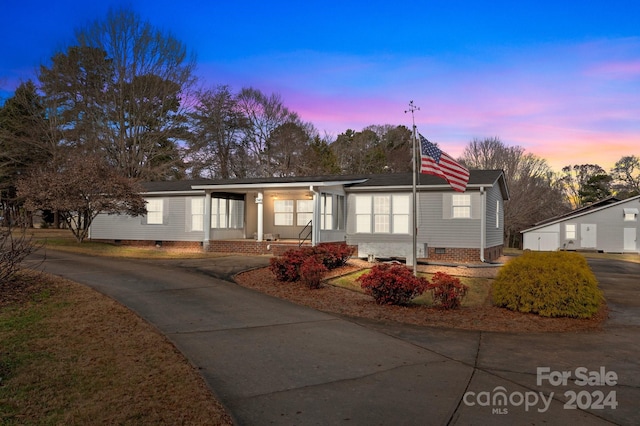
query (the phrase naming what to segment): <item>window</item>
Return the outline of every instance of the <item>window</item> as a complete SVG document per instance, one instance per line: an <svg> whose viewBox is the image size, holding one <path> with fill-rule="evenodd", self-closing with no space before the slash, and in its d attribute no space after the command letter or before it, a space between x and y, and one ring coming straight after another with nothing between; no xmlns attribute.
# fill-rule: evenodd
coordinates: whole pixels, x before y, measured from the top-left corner
<svg viewBox="0 0 640 426"><path fill-rule="evenodd" d="M211 215L211 228L227 228L227 211L228 199L222 198L212 198Z"/></svg>
<svg viewBox="0 0 640 426"><path fill-rule="evenodd" d="M500 227L500 200L496 200L496 218L495 227L498 228Z"/></svg>
<svg viewBox="0 0 640 426"><path fill-rule="evenodd" d="M398 234L408 234L410 229L409 223L410 197L407 195L394 195L392 204L393 210L393 233Z"/></svg>
<svg viewBox="0 0 640 426"><path fill-rule="evenodd" d="M321 197L321 229L326 230L330 230L334 229L333 214L333 195L329 194L323 193Z"/></svg>
<svg viewBox="0 0 640 426"><path fill-rule="evenodd" d="M204 198L191 198L191 231L202 231L204 227Z"/></svg>
<svg viewBox="0 0 640 426"><path fill-rule="evenodd" d="M339 230L345 230L345 195L337 195L336 198L336 216L337 214L336 229Z"/></svg>
<svg viewBox="0 0 640 426"><path fill-rule="evenodd" d="M625 208L623 209L624 217L624 221L637 221L638 211L638 209L634 208Z"/></svg>
<svg viewBox="0 0 640 426"><path fill-rule="evenodd" d="M147 209L146 224L163 224L163 199L148 199L147 202Z"/></svg>
<svg viewBox="0 0 640 426"><path fill-rule="evenodd" d="M574 224L566 224L565 227L565 238L568 239L575 239L576 237L576 225Z"/></svg>
<svg viewBox="0 0 640 426"><path fill-rule="evenodd" d="M240 229L244 227L244 200L230 199L228 205L229 211L227 216L229 220L228 227L234 229Z"/></svg>
<svg viewBox="0 0 640 426"><path fill-rule="evenodd" d="M279 226L293 226L294 210L294 205L293 200L274 200L274 225Z"/></svg>
<svg viewBox="0 0 640 426"><path fill-rule="evenodd" d="M305 226L312 220L313 216L313 200L296 200L296 218L297 216L296 225L299 226Z"/></svg>
<svg viewBox="0 0 640 426"><path fill-rule="evenodd" d="M374 208L374 233L390 233L390 196L373 196Z"/></svg>
<svg viewBox="0 0 640 426"><path fill-rule="evenodd" d="M467 194L454 194L452 197L452 218L471 218L471 196Z"/></svg>
<svg viewBox="0 0 640 426"><path fill-rule="evenodd" d="M371 233L371 196L356 196L356 233Z"/></svg>
<svg viewBox="0 0 640 426"><path fill-rule="evenodd" d="M211 211L211 228L228 229L241 229L244 225L244 200L224 198L212 198Z"/></svg>
<svg viewBox="0 0 640 426"><path fill-rule="evenodd" d="M355 197L356 203L356 232L361 233L384 233L407 234L410 232L409 220L410 198L408 195L390 195L360 196Z"/></svg>

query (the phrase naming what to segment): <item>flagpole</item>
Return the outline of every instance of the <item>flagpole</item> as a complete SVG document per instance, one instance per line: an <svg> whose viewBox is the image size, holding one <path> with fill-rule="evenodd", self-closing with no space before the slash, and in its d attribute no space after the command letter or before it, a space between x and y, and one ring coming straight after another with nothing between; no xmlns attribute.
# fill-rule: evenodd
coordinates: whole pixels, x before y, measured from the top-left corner
<svg viewBox="0 0 640 426"><path fill-rule="evenodd" d="M413 140L412 155L412 165L413 183L412 187L413 203L412 201L413 209L412 255L413 275L417 277L417 231L418 233L417 224L418 224L417 217L417 170L417 144L416 129L414 112L421 109L414 104L412 99L409 104L409 109L404 113L411 112L412 118L412 136Z"/></svg>

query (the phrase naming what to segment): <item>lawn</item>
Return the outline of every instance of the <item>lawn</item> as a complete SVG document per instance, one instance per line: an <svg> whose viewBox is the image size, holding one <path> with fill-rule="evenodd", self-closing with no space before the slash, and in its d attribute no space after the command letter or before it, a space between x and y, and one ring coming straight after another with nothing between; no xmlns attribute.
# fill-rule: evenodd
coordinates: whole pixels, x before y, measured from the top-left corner
<svg viewBox="0 0 640 426"><path fill-rule="evenodd" d="M44 248L48 248L62 251L99 256L117 257L122 258L155 259L182 258L180 259L220 257L225 255L218 253L204 252L198 249L145 247L120 245L104 242L86 240L81 243L77 242L70 231L66 230L50 229L31 229L27 231L27 235L32 237L34 242Z"/></svg>
<svg viewBox="0 0 640 426"><path fill-rule="evenodd" d="M24 272L13 282L0 285L0 424L232 424L231 419L209 391L201 377L168 340L143 320L111 299L76 283L34 272Z"/></svg>

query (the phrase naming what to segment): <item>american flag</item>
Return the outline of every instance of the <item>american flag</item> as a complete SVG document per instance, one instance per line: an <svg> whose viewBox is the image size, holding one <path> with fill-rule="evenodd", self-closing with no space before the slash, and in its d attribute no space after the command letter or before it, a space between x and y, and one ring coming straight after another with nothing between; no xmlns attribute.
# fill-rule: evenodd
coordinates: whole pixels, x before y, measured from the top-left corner
<svg viewBox="0 0 640 426"><path fill-rule="evenodd" d="M421 160L420 173L436 175L446 180L453 189L460 192L465 192L469 177L469 170L455 161L447 154L443 152L437 147L421 135L419 135L421 146Z"/></svg>

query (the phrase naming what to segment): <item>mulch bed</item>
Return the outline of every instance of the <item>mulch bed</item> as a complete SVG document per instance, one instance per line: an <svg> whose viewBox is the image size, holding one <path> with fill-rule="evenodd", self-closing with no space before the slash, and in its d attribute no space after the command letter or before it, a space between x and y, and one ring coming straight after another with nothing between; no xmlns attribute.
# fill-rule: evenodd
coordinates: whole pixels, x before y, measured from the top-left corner
<svg viewBox="0 0 640 426"><path fill-rule="evenodd" d="M400 306L378 305L370 296L354 291L330 285L325 283L321 288L312 290L298 282L290 283L277 281L267 267L239 274L234 278L238 284L251 289L325 312L354 317L433 327L498 332L535 333L599 330L608 316L606 305L602 307L599 313L590 319L556 318L547 318L532 314L525 314L493 306L488 299L483 306L463 308L447 311L422 305ZM433 272L440 271L460 276L495 276L495 268L458 268L435 266L421 266L420 271ZM366 266L362 261L350 261L347 265L332 272L329 278L353 272Z"/></svg>

